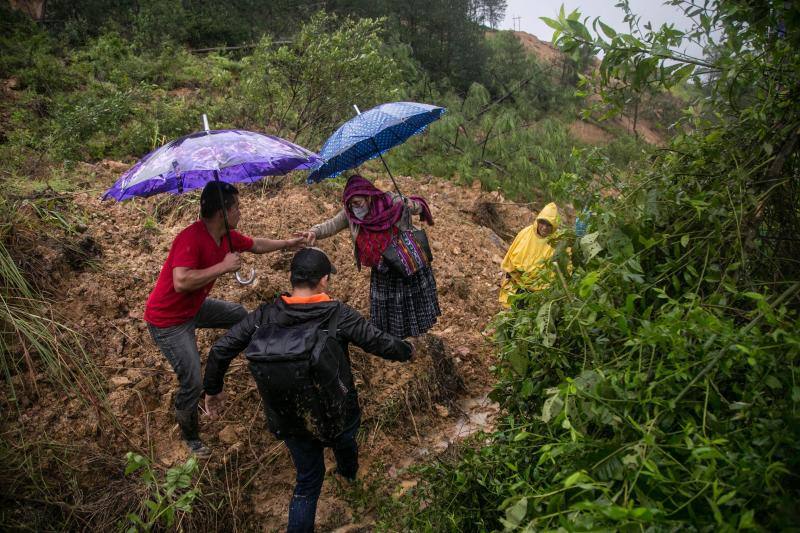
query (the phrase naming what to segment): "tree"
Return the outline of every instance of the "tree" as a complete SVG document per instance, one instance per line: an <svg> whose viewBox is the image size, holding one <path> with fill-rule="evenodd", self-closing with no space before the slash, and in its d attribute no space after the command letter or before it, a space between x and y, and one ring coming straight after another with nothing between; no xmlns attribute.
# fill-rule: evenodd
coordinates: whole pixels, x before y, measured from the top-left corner
<svg viewBox="0 0 800 533"><path fill-rule="evenodd" d="M284 136L306 143L317 143L328 134L333 126L352 116L352 104L358 104L363 110L380 102L396 100L400 84L398 67L390 57L384 54L380 36L383 20L342 18L319 12L303 25L291 44L276 45L269 36L262 39L252 56L246 57L241 82L242 90L240 101L243 122L248 122L259 129L269 128Z"/></svg>
<svg viewBox="0 0 800 533"><path fill-rule="evenodd" d="M492 28L496 28L503 19L505 15L507 4L506 0L472 0L470 8L470 18L480 24L485 24Z"/></svg>
<svg viewBox="0 0 800 533"><path fill-rule="evenodd" d="M539 531L544 530L695 531L786 530L798 522L800 455L800 262L800 242L797 238L800 197L800 4L785 2L671 0L684 9L693 26L689 31L640 24L628 9L631 32L621 34L597 19L592 25L576 12L545 20L556 30L553 41L568 53L586 46L603 57L596 77L587 78L607 106L619 113L628 98L680 86L688 79L710 85L684 114L685 130L628 177L593 151L572 180L572 198L590 198L592 232L575 242L567 229L560 240L582 250L583 260L570 271L549 265L556 282L544 289L522 295L496 322L500 381L491 395L506 409L490 442L463 450L458 463L437 463L419 484L406 529ZM717 55L698 59L681 52L685 39L716 42ZM613 191L597 189L603 175L616 176Z"/></svg>

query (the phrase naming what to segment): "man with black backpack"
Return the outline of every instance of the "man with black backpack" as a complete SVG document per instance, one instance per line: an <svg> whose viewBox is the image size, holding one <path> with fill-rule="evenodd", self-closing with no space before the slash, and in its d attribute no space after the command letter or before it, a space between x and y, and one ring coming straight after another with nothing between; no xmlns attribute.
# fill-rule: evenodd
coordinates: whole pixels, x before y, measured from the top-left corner
<svg viewBox="0 0 800 533"><path fill-rule="evenodd" d="M223 380L231 360L244 350L264 404L269 429L279 439L284 440L291 453L297 472L295 488L289 509L288 532L313 531L315 512L325 473L323 448L332 447L337 464L337 473L348 480L354 480L358 469L358 452L355 438L360 424L360 410L349 361L348 346L351 342L368 352L393 361L409 361L415 352L412 345L372 326L354 309L329 297L326 293L331 274L336 272L327 255L317 248L304 248L294 256L291 263L291 294L286 294L252 312L215 343L209 354L204 381L207 411L213 417L224 402Z"/></svg>

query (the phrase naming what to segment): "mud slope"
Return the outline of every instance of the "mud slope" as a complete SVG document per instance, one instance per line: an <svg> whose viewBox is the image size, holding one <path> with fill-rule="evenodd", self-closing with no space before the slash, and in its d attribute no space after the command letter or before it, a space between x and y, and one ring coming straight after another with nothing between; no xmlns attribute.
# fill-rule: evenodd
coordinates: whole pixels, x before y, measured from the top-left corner
<svg viewBox="0 0 800 533"><path fill-rule="evenodd" d="M484 331L498 308L496 301L499 266L506 244L489 228L476 224L473 211L479 200L489 200L504 221L506 237L532 221L533 213L526 207L505 204L497 194L487 195L476 188L462 188L442 180L400 177L401 190L428 198L436 225L427 229L432 243L443 314L432 335L417 340L418 358L409 364L393 363L352 351L363 411L360 476L368 483L386 479L385 491L401 490L414 484L406 472L407 467L446 449L453 440L491 423L496 407L484 400L491 383L492 348ZM172 371L153 343L142 320L144 305L174 236L197 217L196 195L174 200L162 197L120 203L101 202L97 189L76 196L76 203L91 214L88 233L102 252L96 268L64 276L60 310L86 339L86 348L103 374L110 406L123 429L112 431L76 400L43 393L19 412L28 431L42 433L51 441L75 443L91 454L122 458L128 449L151 454L164 468L187 458L171 411L177 383ZM227 488L233 529L283 529L294 476L291 461L283 446L266 431L260 400L242 356L233 363L226 380L227 407L219 421L201 420L201 432L216 454L204 467ZM330 182L317 185L252 186L241 190L242 216L240 230L250 235L280 238L336 214L342 186ZM256 284L242 288L230 276L218 281L210 296L242 302L249 310L288 287L289 252L279 252L261 256L245 255L246 265L258 269ZM343 233L320 243L340 269L332 284L332 295L368 314L369 272L355 270L349 235ZM370 506L354 509L333 483L326 481L318 511L319 531L330 530L356 522L371 523ZM119 173L119 165L110 162L83 170L96 188L109 185ZM200 330L198 340L203 358L221 331ZM84 489L88 495L107 483L124 479L121 472L113 480L94 477ZM390 183L378 180L379 187L390 188ZM4 425L15 424L12 416Z"/></svg>
<svg viewBox="0 0 800 533"><path fill-rule="evenodd" d="M570 123L570 132L577 140L592 145L606 145L623 131L632 135L637 134L645 142L652 145L663 146L666 140L664 134L660 132L647 120L641 117L637 121L635 133L633 119L624 114L602 122L588 121L580 119ZM569 57L552 44L524 31L514 31L527 53L534 55L542 65L548 66L552 75L558 80L564 63ZM595 57L592 62L591 68L595 70L599 68L600 60ZM595 101L598 96L592 95L589 100Z"/></svg>

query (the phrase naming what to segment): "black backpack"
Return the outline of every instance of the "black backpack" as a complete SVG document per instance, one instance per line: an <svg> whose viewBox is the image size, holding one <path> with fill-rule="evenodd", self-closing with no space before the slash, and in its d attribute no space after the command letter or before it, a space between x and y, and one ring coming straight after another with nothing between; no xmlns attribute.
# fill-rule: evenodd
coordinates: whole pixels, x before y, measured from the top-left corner
<svg viewBox="0 0 800 533"><path fill-rule="evenodd" d="M271 322L260 326L245 351L249 366L265 404L269 426L279 439L291 436L310 436L326 442L334 440L345 428L347 409L347 397L353 386L348 360L336 338L340 309L338 303L325 329L325 322L317 324L307 323L284 326Z"/></svg>

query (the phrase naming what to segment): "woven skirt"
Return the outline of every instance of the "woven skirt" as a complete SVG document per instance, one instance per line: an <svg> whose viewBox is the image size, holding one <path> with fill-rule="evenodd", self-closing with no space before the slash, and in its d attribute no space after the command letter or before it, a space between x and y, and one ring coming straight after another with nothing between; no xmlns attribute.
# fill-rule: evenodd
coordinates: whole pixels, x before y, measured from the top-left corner
<svg viewBox="0 0 800 533"><path fill-rule="evenodd" d="M381 266L372 268L370 291L370 322L379 329L401 338L414 337L424 334L435 324L441 313L438 301L436 282L431 267L425 267L407 278Z"/></svg>

